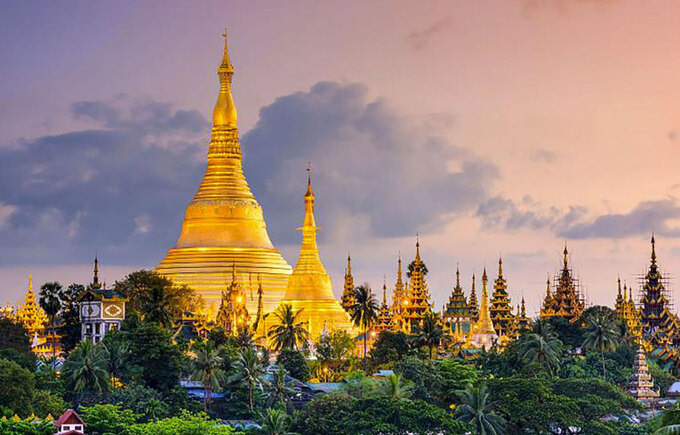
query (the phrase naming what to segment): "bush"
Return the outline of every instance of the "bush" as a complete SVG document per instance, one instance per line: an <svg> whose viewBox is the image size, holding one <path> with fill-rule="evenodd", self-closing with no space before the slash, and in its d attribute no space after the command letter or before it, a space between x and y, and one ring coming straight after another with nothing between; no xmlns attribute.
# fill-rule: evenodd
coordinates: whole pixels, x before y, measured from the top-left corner
<svg viewBox="0 0 680 435"><path fill-rule="evenodd" d="M136 422L139 416L128 409L123 409L120 405L104 404L97 404L89 407L81 407L81 415L87 426L88 433L96 435L100 434L104 435L117 434L121 433L124 429Z"/></svg>
<svg viewBox="0 0 680 435"><path fill-rule="evenodd" d="M198 434L205 435L225 435L232 434L233 430L231 427L220 425L215 421L209 420L206 414L202 413L196 414L192 414L186 411L182 411L179 416L148 423L131 425L121 432L122 435L194 435Z"/></svg>
<svg viewBox="0 0 680 435"><path fill-rule="evenodd" d="M277 359L277 363L282 364L290 376L291 376L303 382L308 381L310 376L309 368L306 360L304 356L301 352L294 350L283 350L279 355Z"/></svg>
<svg viewBox="0 0 680 435"><path fill-rule="evenodd" d="M33 396L35 381L33 373L15 362L4 359L0 359L0 397L0 405L9 409L15 412L21 416L28 416L31 411L31 400Z"/></svg>

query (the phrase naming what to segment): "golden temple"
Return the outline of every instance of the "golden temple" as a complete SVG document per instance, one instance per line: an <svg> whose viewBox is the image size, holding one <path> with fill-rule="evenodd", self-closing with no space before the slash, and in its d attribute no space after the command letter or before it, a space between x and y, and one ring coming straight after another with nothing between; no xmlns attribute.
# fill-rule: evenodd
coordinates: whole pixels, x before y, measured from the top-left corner
<svg viewBox="0 0 680 435"><path fill-rule="evenodd" d="M336 299L333 293L331 280L320 259L317 243L316 231L320 228L315 225L314 206L315 197L312 190L310 170L308 168L308 177L307 190L304 196L304 218L302 227L297 229L302 231L302 241L298 260L289 278L286 292L281 304L290 304L295 311L301 310L300 319L307 322L307 330L314 341L324 329L350 331L352 327L349 315L347 313Z"/></svg>
<svg viewBox="0 0 680 435"><path fill-rule="evenodd" d="M229 284L233 268L243 277L258 276L263 288L263 304L265 312L273 311L285 292L291 268L272 243L268 234L261 207L255 198L246 180L242 167L242 158L237 125L237 113L231 91L231 84L234 71L228 53L227 36L225 31L224 55L217 71L221 83L213 114L213 121L206 173L193 199L187 208L178 241L156 268L158 273L171 279L178 284L187 284L206 300L206 305L219 305L223 289ZM247 311L255 313L259 303L254 297L247 300Z"/></svg>

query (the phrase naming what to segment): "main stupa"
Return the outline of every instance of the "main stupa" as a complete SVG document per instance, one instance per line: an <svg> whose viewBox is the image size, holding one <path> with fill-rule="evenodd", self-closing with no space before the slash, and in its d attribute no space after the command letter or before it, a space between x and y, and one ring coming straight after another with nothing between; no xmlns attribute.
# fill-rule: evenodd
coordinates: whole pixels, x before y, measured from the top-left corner
<svg viewBox="0 0 680 435"><path fill-rule="evenodd" d="M213 114L213 124L207 156L208 162L205 175L193 199L187 208L178 241L157 267L156 271L178 283L190 286L205 299L209 314L214 314L215 306L219 306L222 290L227 287L232 278L232 270L235 270L236 278L245 289L247 295L253 294L252 288L248 290L249 284L262 282L263 292L263 307L266 313L276 308L286 289L291 268L271 242L266 227L261 207L255 198L245 178L242 167L242 156L237 125L237 113L231 91L231 85L234 69L228 56L227 37L225 32L224 55L217 71L220 82L220 88ZM258 307L257 297L248 297L247 310L254 313Z"/></svg>

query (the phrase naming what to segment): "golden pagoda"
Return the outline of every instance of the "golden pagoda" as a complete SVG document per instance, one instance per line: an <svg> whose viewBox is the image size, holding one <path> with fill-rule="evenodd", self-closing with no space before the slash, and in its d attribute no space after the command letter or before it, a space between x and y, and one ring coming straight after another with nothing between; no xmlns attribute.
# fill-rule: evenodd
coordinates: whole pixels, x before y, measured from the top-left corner
<svg viewBox="0 0 680 435"><path fill-rule="evenodd" d="M232 277L231 282L225 291L222 292L221 299L221 304L216 317L216 321L217 325L223 328L226 333L235 334L240 330L249 326L250 317L247 308L247 299L240 284L237 281L235 264L232 267Z"/></svg>
<svg viewBox="0 0 680 435"><path fill-rule="evenodd" d="M468 305L470 313L470 318L471 322L477 322L479 315L478 303L477 300L475 282L475 275L473 272L471 290L468 302Z"/></svg>
<svg viewBox="0 0 680 435"><path fill-rule="evenodd" d="M325 327L329 330L343 330L350 331L352 328L349 316L336 299L333 293L331 280L320 259L317 243L316 232L320 228L316 226L314 215L314 205L315 197L312 190L311 181L311 172L308 168L308 183L307 190L304 196L304 219L302 227L297 229L302 231L302 241L298 260L288 281L288 285L283 299L280 304L290 304L294 311L302 310L299 318L307 323L307 329L314 341Z"/></svg>
<svg viewBox="0 0 680 435"><path fill-rule="evenodd" d="M377 331L388 330L392 330L392 320L393 316L390 307L387 302L387 287L385 281L382 290L383 291L382 298L382 302L379 308L378 313L378 323L374 329Z"/></svg>
<svg viewBox="0 0 680 435"><path fill-rule="evenodd" d="M408 331L410 332L414 326L419 326L426 314L431 312L430 296L425 277L425 273L423 269L423 263L420 256L419 245L418 239L416 245L416 255L413 264L413 268L410 275L410 282L408 286L407 298L402 315L408 324Z"/></svg>
<svg viewBox="0 0 680 435"><path fill-rule="evenodd" d="M579 290L579 284L577 279L572 276L572 272L569 266L568 253L567 247L565 243L563 254L563 266L561 272L554 279L555 290L553 294L548 287L541 312L541 317L544 318L556 316L563 317L569 320L570 323L575 323L580 317L585 307L585 304Z"/></svg>
<svg viewBox="0 0 680 435"><path fill-rule="evenodd" d="M29 275L29 281L27 290L24 299L23 305L17 306L16 314L14 317L14 321L21 324L26 331L32 344L32 349L35 354L46 354L52 351L51 346L46 346L45 328L48 322L48 318L45 312L36 301L35 293L33 288L32 275Z"/></svg>
<svg viewBox="0 0 680 435"><path fill-rule="evenodd" d="M354 294L354 280L351 269L351 258L348 253L347 262L347 266L345 271L343 292L341 300L341 304L344 310L349 313L351 309L356 302Z"/></svg>
<svg viewBox="0 0 680 435"><path fill-rule="evenodd" d="M261 275L264 290L263 301L265 311L270 311L276 307L285 291L291 268L272 243L267 232L262 210L247 182L242 169L242 158L237 125L237 114L231 91L231 84L234 70L228 55L226 32L223 59L217 71L221 83L213 115L213 124L207 157L208 161L206 172L196 194L187 208L178 241L156 268L157 272L171 279L178 284L186 284L204 298L209 306L219 302L224 281L234 264L240 273ZM256 300L248 300L248 308L252 313L257 309Z"/></svg>
<svg viewBox="0 0 680 435"><path fill-rule="evenodd" d="M477 321L474 325L471 331L471 343L478 348L482 348L488 351L498 338L489 310L489 301L487 287L488 277L487 279L486 269L484 269L482 277L482 294L480 304L479 317Z"/></svg>
<svg viewBox="0 0 680 435"><path fill-rule="evenodd" d="M510 336L514 321L509 295L507 291L507 282L503 275L503 270L502 259L499 257L498 266L498 275L494 283L494 291L491 300L490 314L498 336Z"/></svg>
<svg viewBox="0 0 680 435"><path fill-rule="evenodd" d="M392 314L391 327L392 331L411 332L407 329L408 325L404 316L405 311L405 307L408 302L406 297L405 286L403 281L402 264L401 257L399 254L398 259L397 277L392 297Z"/></svg>

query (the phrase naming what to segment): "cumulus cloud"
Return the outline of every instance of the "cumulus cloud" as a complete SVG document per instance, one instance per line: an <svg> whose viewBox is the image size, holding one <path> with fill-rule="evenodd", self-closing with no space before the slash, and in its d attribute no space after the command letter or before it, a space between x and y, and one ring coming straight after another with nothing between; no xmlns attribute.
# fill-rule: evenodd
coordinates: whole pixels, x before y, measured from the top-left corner
<svg viewBox="0 0 680 435"><path fill-rule="evenodd" d="M47 264L88 259L95 248L111 262L122 264L137 262L153 264L174 241L178 233L184 207L189 201L203 170L205 150L208 123L197 111L175 110L168 104L118 97L112 101L82 102L72 105L73 115L88 125L87 129L21 141L18 146L0 148L0 221L5 223L0 230L0 262L7 264L26 262Z"/></svg>
<svg viewBox="0 0 680 435"><path fill-rule="evenodd" d="M270 105L261 109L259 122L243 138L246 172L258 198L263 205L270 232L277 241L297 243L298 239L292 229L299 225L302 211L302 196L305 189L307 160L312 162L315 192L317 196L317 221L324 229L320 236L337 240L352 237L395 237L438 228L449 214L473 209L488 196L488 188L498 175L497 168L464 148L454 145L439 135L440 130L419 128L416 122L399 114L384 99L370 100L367 87L360 84L341 84L333 82L320 82L306 92L299 92L279 98Z"/></svg>
<svg viewBox="0 0 680 435"><path fill-rule="evenodd" d="M407 36L407 42L416 50L421 50L435 37L451 26L451 18L447 17L436 21L424 30L414 31Z"/></svg>
<svg viewBox="0 0 680 435"><path fill-rule="evenodd" d="M562 231L561 236L578 239L591 238L623 238L643 234L648 234L653 231L660 235L668 237L680 237L680 226L673 225L672 221L680 218L680 205L676 200L670 199L665 200L645 201L638 204L634 209L627 213L602 215L589 222L576 224Z"/></svg>
<svg viewBox="0 0 680 435"><path fill-rule="evenodd" d="M495 196L480 204L477 210L477 216L481 218L484 228L514 230L526 228L536 230L547 228L560 234L565 228L569 228L582 218L587 212L586 207L572 206L565 210L552 206L547 207L540 203L536 202L529 196L525 196L519 204L502 196Z"/></svg>

